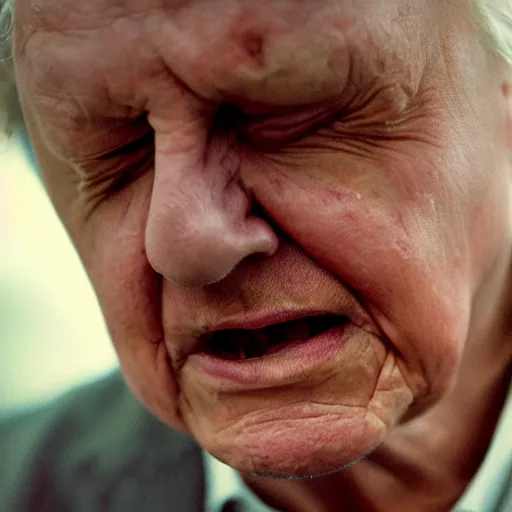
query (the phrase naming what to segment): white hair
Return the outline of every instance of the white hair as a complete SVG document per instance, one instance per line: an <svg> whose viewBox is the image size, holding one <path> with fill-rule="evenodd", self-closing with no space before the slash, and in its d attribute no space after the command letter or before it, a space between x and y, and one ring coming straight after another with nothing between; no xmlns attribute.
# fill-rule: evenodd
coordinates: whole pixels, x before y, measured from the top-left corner
<svg viewBox="0 0 512 512"><path fill-rule="evenodd" d="M477 7L477 18L486 35L492 50L498 52L512 64L512 0L474 0Z"/></svg>
<svg viewBox="0 0 512 512"><path fill-rule="evenodd" d="M12 18L13 0L0 0L0 132L10 131L16 124L22 120L21 111L17 98L16 87L11 55ZM467 0L474 2L476 8L475 13L477 22L483 31L485 40L491 51L499 54L503 57L512 65L512 0Z"/></svg>

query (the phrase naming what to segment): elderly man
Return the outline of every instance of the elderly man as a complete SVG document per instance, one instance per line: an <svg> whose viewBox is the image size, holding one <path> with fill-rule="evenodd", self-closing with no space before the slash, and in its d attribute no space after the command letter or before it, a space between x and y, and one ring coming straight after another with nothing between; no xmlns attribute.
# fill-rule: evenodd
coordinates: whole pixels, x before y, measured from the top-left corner
<svg viewBox="0 0 512 512"><path fill-rule="evenodd" d="M115 376L71 394L49 407L2 424L1 510L88 511L314 511L512 511L510 442L505 405L511 371L512 115L511 33L509 0L187 0L17 0L12 7L14 73L24 118L47 190L82 259L96 291L129 389L153 414L143 411Z"/></svg>

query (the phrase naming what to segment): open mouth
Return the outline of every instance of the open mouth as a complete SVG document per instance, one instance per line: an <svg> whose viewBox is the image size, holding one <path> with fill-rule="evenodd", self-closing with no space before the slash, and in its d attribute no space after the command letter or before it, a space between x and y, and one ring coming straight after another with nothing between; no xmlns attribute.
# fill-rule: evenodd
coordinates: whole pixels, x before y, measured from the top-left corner
<svg viewBox="0 0 512 512"><path fill-rule="evenodd" d="M330 314L319 316L307 317L292 321L268 326L264 328L255 330L241 329L229 329L217 331L207 336L205 340L204 352L222 359L238 361L262 357L276 352L294 343L306 342L332 329L342 327L350 322L349 317Z"/></svg>

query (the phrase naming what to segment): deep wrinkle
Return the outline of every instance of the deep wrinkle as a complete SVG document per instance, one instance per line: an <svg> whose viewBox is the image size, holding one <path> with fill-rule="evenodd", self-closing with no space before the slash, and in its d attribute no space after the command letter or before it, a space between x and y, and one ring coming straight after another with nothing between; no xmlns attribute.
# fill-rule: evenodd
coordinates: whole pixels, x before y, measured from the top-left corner
<svg viewBox="0 0 512 512"><path fill-rule="evenodd" d="M488 411L496 421L505 358L495 357L506 329L496 329L511 308L499 306L507 281L511 250L510 197L509 98L502 84L509 79L502 62L482 45L463 2L400 0L337 1L302 5L287 0L263 2L220 0L215 11L199 0L180 5L179 17L162 17L133 0L120 17L139 24L127 35L114 22L98 32L86 18L80 40L68 38L57 13L68 6L53 0L44 0L44 13L19 3L15 30L19 50L14 56L21 100L47 188L85 264L97 291L125 377L133 391L165 424L192 434L202 447L242 472L306 475L330 472L380 445L367 458L336 475L331 496L394 509L424 502L439 510L449 508L472 476L458 473L467 456L477 460L491 439L475 436L462 417L479 426ZM277 357L260 362L261 390L237 389L232 378L217 379L195 363L199 337L232 318L248 323L252 315L270 316L281 312L323 310L354 317L359 303L373 329L353 329L342 350L312 369L296 358L293 365ZM135 181L126 181L115 193L101 181L138 165L131 141L114 114L127 102L143 103L155 134L154 165ZM243 45L232 45L233 23L253 11L244 30L274 32L265 41L263 68L255 66ZM255 127L247 138L237 120L227 131L237 142L226 151L225 127L212 124L219 106L231 104L243 114L244 127ZM77 189L73 157L88 161L87 156L111 155L88 168L97 186ZM319 501L323 479L293 488ZM318 127L317 112L338 109L333 123ZM305 122L290 141L291 110ZM422 491L438 484L441 473L446 494L434 497ZM71 117L73 98L80 98L81 124ZM441 432L449 425L449 442L440 442L425 432ZM478 365L484 353L493 362L491 375ZM405 485L413 471L424 479L414 488ZM75 24L92 5L72 9ZM101 203L87 216L87 204L97 204L95 191L103 194ZM454 472L446 474L446 447ZM467 438L480 441L467 454ZM70 99L54 108L51 98ZM288 494L290 505L300 507L294 494ZM397 459L402 472L389 471ZM280 486L271 490L285 493L292 487ZM475 399L492 390L485 403ZM138 46L131 37L142 32Z"/></svg>

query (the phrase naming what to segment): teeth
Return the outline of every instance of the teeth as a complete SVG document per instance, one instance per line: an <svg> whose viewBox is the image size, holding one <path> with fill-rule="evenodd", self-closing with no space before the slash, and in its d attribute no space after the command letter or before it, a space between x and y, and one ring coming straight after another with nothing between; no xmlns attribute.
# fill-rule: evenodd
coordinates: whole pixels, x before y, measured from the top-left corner
<svg viewBox="0 0 512 512"><path fill-rule="evenodd" d="M253 333L253 336L254 340L257 344L259 349L264 352L268 348L269 344L268 336L267 335L264 330L258 330Z"/></svg>
<svg viewBox="0 0 512 512"><path fill-rule="evenodd" d="M244 360L257 357L261 357L267 350L269 346L269 341L267 336L264 331L237 331L226 332L222 341L222 349L220 355L221 357L233 360Z"/></svg>
<svg viewBox="0 0 512 512"><path fill-rule="evenodd" d="M220 357L231 360L243 360L260 357L277 350L276 346L285 343L305 341L334 327L348 322L348 318L332 315L327 315L323 317L301 319L283 324L273 325L263 329L255 330L228 330L216 333L207 340L208 350Z"/></svg>
<svg viewBox="0 0 512 512"><path fill-rule="evenodd" d="M284 327L280 325L273 325L265 329L265 333L268 341L268 348L271 348L277 345L286 341Z"/></svg>
<svg viewBox="0 0 512 512"><path fill-rule="evenodd" d="M240 342L239 337L236 332L227 332L225 335L224 340L222 344L222 349L219 355L224 358L232 360L236 360L241 358L242 355L245 360L245 354L243 346Z"/></svg>
<svg viewBox="0 0 512 512"><path fill-rule="evenodd" d="M246 360L247 358L246 353L243 347L241 345L239 349L238 359L241 360Z"/></svg>
<svg viewBox="0 0 512 512"><path fill-rule="evenodd" d="M261 357L267 350L269 346L269 341L266 333L262 330L252 332L248 333L247 334L246 352L248 358Z"/></svg>
<svg viewBox="0 0 512 512"><path fill-rule="evenodd" d="M310 325L309 321L305 319L302 319L297 321L289 323L282 328L286 341L303 341L307 340L310 336Z"/></svg>

